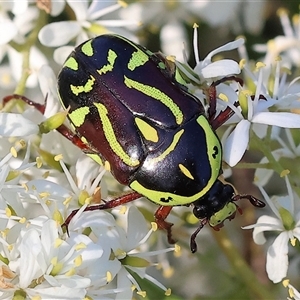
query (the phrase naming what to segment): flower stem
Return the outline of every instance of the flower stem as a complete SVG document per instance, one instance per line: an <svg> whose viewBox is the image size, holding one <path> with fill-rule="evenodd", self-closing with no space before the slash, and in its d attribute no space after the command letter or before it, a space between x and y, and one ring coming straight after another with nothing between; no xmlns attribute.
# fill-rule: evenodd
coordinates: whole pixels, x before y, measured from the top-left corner
<svg viewBox="0 0 300 300"><path fill-rule="evenodd" d="M259 300L259 299L263 300L268 299L274 299L274 295L270 293L270 290L265 286L260 283L255 275L234 245L229 238L225 229L224 228L220 231L211 230L219 246L220 247L239 277L244 283L247 287L249 291L253 294L255 299Z"/></svg>

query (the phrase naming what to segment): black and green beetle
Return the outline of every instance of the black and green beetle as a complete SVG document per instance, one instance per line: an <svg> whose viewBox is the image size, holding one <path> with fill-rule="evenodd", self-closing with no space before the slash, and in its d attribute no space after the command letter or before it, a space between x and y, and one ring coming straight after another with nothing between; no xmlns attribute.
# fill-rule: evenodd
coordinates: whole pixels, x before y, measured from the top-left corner
<svg viewBox="0 0 300 300"><path fill-rule="evenodd" d="M58 76L58 91L64 108L68 110L68 117L73 127L75 134L63 126L59 131L72 141L97 162L105 166L121 184L128 185L134 192L97 206L90 206L85 210L106 209L132 201L143 196L160 206L154 216L160 228L167 230L169 242L174 243L171 233L172 224L165 221L173 206L192 205L195 216L200 219L200 225L191 238L191 251L195 252L197 248L195 238L202 227L207 223L216 229L222 226L224 221L235 216L237 206L234 202L242 198L248 199L254 206L263 207L264 203L250 195L236 195L231 185L221 183L218 178L222 172L222 151L221 144L215 130L233 115L232 111L227 109L216 116L216 96L215 86L221 82L216 82L209 88L210 106L207 117L203 106L199 100L188 92L183 79L173 63L167 60L162 54L154 53L118 35L101 35L80 45L70 54ZM66 221L67 225L76 212L75 210ZM237 79L230 77L220 81Z"/></svg>

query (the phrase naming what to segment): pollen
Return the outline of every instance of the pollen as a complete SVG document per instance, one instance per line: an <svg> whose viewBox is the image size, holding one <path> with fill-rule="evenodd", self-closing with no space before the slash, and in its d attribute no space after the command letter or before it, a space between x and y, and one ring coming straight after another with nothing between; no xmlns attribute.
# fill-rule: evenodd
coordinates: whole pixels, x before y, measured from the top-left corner
<svg viewBox="0 0 300 300"><path fill-rule="evenodd" d="M56 248L60 247L60 246L63 242L63 240L59 238L58 237L55 241L54 247Z"/></svg>
<svg viewBox="0 0 300 300"><path fill-rule="evenodd" d="M280 174L280 177L284 177L288 175L290 172L288 169L283 170Z"/></svg>
<svg viewBox="0 0 300 300"><path fill-rule="evenodd" d="M223 93L220 93L218 97L220 99L225 102L228 102L229 100L227 96Z"/></svg>
<svg viewBox="0 0 300 300"><path fill-rule="evenodd" d="M82 243L80 243L76 245L75 249L76 251L80 250L85 249L87 248L86 244Z"/></svg>
<svg viewBox="0 0 300 300"><path fill-rule="evenodd" d="M125 214L127 210L127 207L126 206L122 206L119 212L121 214Z"/></svg>
<svg viewBox="0 0 300 300"><path fill-rule="evenodd" d="M175 244L174 252L174 256L176 257L180 257L182 254L182 252L181 247L177 244Z"/></svg>
<svg viewBox="0 0 300 300"><path fill-rule="evenodd" d="M36 157L36 160L37 168L41 168L43 164L42 159L40 157Z"/></svg>
<svg viewBox="0 0 300 300"><path fill-rule="evenodd" d="M241 59L239 63L240 70L241 69L243 69L247 62L246 59Z"/></svg>
<svg viewBox="0 0 300 300"><path fill-rule="evenodd" d="M171 290L172 289L168 288L165 293L166 296L170 296L171 294Z"/></svg>
<svg viewBox="0 0 300 300"><path fill-rule="evenodd" d="M19 221L19 223L24 224L25 223L27 219L24 217L22 217Z"/></svg>
<svg viewBox="0 0 300 300"><path fill-rule="evenodd" d="M144 298L146 297L146 291L138 291L137 294Z"/></svg>
<svg viewBox="0 0 300 300"><path fill-rule="evenodd" d="M5 212L7 217L11 217L12 215L12 214L11 210L7 207L6 206Z"/></svg>
<svg viewBox="0 0 300 300"><path fill-rule="evenodd" d="M12 156L16 158L17 156L17 151L15 147L11 147L10 152Z"/></svg>
<svg viewBox="0 0 300 300"><path fill-rule="evenodd" d="M151 222L151 228L154 232L157 231L158 227L157 223L155 222Z"/></svg>
<svg viewBox="0 0 300 300"><path fill-rule="evenodd" d="M54 160L57 161L59 161L63 159L63 155L61 154L57 154L59 155L54 156Z"/></svg>
<svg viewBox="0 0 300 300"><path fill-rule="evenodd" d="M108 283L112 281L113 277L111 272L109 271L107 271L106 274L106 280Z"/></svg>
<svg viewBox="0 0 300 300"><path fill-rule="evenodd" d="M174 268L170 267L169 268L165 268L163 271L163 274L164 278L171 278L173 276L174 272Z"/></svg>
<svg viewBox="0 0 300 300"><path fill-rule="evenodd" d="M257 62L256 65L256 69L258 70L266 66L263 62Z"/></svg>
<svg viewBox="0 0 300 300"><path fill-rule="evenodd" d="M67 276L72 276L76 274L76 272L74 268L72 268L67 272L64 274Z"/></svg>
<svg viewBox="0 0 300 300"><path fill-rule="evenodd" d="M81 265L82 263L82 256L80 255L76 257L74 261L75 266L77 267Z"/></svg>

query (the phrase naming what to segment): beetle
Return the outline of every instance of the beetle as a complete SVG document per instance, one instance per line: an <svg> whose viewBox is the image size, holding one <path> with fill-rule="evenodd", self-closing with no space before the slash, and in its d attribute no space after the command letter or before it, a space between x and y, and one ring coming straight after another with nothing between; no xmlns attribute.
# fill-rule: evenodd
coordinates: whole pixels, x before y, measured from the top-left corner
<svg viewBox="0 0 300 300"><path fill-rule="evenodd" d="M159 228L167 231L169 243L175 243L171 231L172 224L165 220L174 206L193 206L193 213L200 221L198 228L191 236L190 247L192 252L197 252L196 236L206 223L217 230L223 225L224 220L234 218L238 207L235 202L243 198L249 200L255 207L264 207L264 203L251 195L237 195L231 185L223 183L218 179L222 172L222 149L220 141L215 131L219 127L233 115L233 111L228 108L216 115L216 86L222 82L230 80L242 81L235 77L226 77L213 83L207 90L210 106L207 113L199 99L189 93L186 83L174 64L160 53L153 53L141 46L119 35L107 34L89 40L76 47L66 60L58 76L58 91L63 108L68 109L68 115L73 131L63 125L56 129L79 147L89 156L109 170L118 182L131 188L133 192L101 204L87 207L86 210L107 209L130 202L143 196L160 206L154 216ZM74 210L66 220L66 226L78 210ZM18 97L31 105L37 105L25 97Z"/></svg>

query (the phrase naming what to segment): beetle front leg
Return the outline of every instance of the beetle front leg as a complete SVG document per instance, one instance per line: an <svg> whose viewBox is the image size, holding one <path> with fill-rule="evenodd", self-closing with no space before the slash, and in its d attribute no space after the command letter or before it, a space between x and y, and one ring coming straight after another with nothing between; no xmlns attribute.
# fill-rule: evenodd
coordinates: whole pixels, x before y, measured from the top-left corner
<svg viewBox="0 0 300 300"><path fill-rule="evenodd" d="M157 210L154 215L155 217L155 221L160 229L166 230L167 231L167 235L168 241L170 244L174 244L177 242L173 239L172 235L171 226L172 228L173 224L165 221L165 220L171 211L172 210L172 206L160 206Z"/></svg>
<svg viewBox="0 0 300 300"><path fill-rule="evenodd" d="M195 231L191 236L190 241L190 248L192 253L198 252L197 251L197 244L195 240L198 234L201 230L207 223L208 222L207 218L201 219L198 227Z"/></svg>

